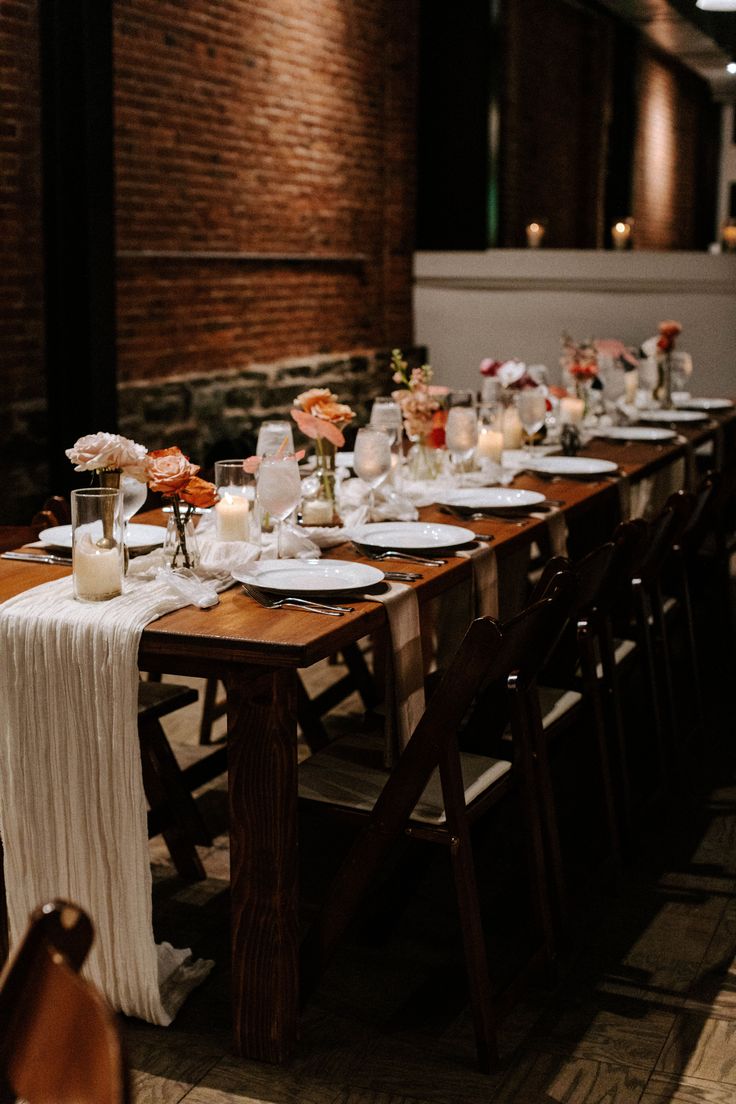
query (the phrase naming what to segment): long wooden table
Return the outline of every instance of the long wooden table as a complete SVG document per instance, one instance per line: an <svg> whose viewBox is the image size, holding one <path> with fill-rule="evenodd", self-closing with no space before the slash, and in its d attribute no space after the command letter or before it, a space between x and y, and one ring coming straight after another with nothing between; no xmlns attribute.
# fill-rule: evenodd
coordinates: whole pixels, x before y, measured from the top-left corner
<svg viewBox="0 0 736 1104"><path fill-rule="evenodd" d="M355 612L334 620L292 610L268 610L257 605L237 587L221 595L219 607L204 611L189 606L159 619L144 630L138 655L141 670L223 679L227 690L231 873L232 1012L235 1047L240 1055L279 1063L290 1057L298 1035L299 1006L297 840L297 672L369 634L386 629L385 608L374 602L355 600ZM552 483L521 474L513 485L538 490L562 502L577 551L606 537L617 518L619 499L615 483L608 479L588 482L559 479ZM632 480L649 475L722 432L714 421L688 431L679 442L665 446L614 443L595 438L583 454L614 460ZM475 531L494 535L502 584L504 558L544 537L547 522L533 518L517 524L496 517L470 523ZM0 601L44 581L67 574L68 568L0 560ZM450 557L445 566L421 568L424 578L414 584L422 610L434 598L470 576L469 560ZM362 557L347 544L326 554L356 561ZM421 512L423 518L452 523L452 519L433 506ZM725 431L736 418L730 413L719 420ZM140 520L159 521L156 514Z"/></svg>

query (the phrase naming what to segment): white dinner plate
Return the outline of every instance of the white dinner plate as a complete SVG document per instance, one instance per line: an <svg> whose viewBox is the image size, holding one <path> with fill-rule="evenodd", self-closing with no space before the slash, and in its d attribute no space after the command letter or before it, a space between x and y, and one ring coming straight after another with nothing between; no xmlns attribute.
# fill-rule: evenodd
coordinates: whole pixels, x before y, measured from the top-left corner
<svg viewBox="0 0 736 1104"><path fill-rule="evenodd" d="M310 593L345 592L362 590L384 580L384 572L368 564L334 559L283 559L258 561L244 568L232 570L232 575L239 582L249 584L270 592L294 595Z"/></svg>
<svg viewBox="0 0 736 1104"><path fill-rule="evenodd" d="M674 430L657 427L637 426L612 426L597 430L595 435L602 438L625 441L658 443L674 440L677 435Z"/></svg>
<svg viewBox="0 0 736 1104"><path fill-rule="evenodd" d="M166 531L165 527L132 523L126 526L126 544L129 549L151 548L163 544ZM46 528L39 533L39 541L46 546L72 550L71 524Z"/></svg>
<svg viewBox="0 0 736 1104"><path fill-rule="evenodd" d="M669 424L680 423L692 423L701 422L707 419L707 412L676 408L674 409L661 409L643 410L639 412L639 420L645 422Z"/></svg>
<svg viewBox="0 0 736 1104"><path fill-rule="evenodd" d="M498 487L491 488L468 488L456 490L444 495L441 501L441 505L452 506L470 510L501 510L505 511L522 510L527 510L545 501L545 496L539 492L527 490Z"/></svg>
<svg viewBox="0 0 736 1104"><path fill-rule="evenodd" d="M732 400L725 398L693 397L675 398L675 402L678 409L709 412L712 411L720 411L731 409L734 404Z"/></svg>
<svg viewBox="0 0 736 1104"><path fill-rule="evenodd" d="M475 540L471 530L455 525L425 522L375 522L356 527L351 530L351 538L357 542L378 549L414 551L436 550L453 548Z"/></svg>
<svg viewBox="0 0 736 1104"><path fill-rule="evenodd" d="M599 475L609 474L617 471L617 464L611 461L593 458L572 456L549 456L533 460L527 463L527 470L546 475L567 475L581 477L593 477Z"/></svg>

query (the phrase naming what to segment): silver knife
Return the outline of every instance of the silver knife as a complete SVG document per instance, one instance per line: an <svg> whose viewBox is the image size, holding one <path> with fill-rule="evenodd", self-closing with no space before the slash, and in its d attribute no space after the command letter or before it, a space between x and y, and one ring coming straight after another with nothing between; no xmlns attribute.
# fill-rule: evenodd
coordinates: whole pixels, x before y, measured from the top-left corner
<svg viewBox="0 0 736 1104"><path fill-rule="evenodd" d="M37 562L47 564L54 564L72 566L72 562L71 558L52 554L39 554L9 551L0 554L0 558L30 562Z"/></svg>

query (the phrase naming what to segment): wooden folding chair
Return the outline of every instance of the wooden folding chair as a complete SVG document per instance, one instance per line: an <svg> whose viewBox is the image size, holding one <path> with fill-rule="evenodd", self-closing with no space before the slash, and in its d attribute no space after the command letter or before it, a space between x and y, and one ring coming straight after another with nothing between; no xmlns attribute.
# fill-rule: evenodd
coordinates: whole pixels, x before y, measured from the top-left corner
<svg viewBox="0 0 736 1104"><path fill-rule="evenodd" d="M129 1099L128 1080L119 1031L113 1014L95 988L78 974L94 937L91 922L80 908L60 900L43 906L32 915L26 935L0 978L0 1098L3 1102L21 1098L31 1104L125 1104Z"/></svg>
<svg viewBox="0 0 736 1104"><path fill-rule="evenodd" d="M446 845L452 860L480 1067L487 1070L496 1056L496 1007L491 993L469 827L514 787L519 789L525 820L525 842L529 852L532 904L540 935L539 945L530 959L530 965L550 961L553 955L553 939L535 760L540 724L535 678L569 615L572 575L561 572L551 584L548 596L503 625L488 617L474 621L428 705L408 745L389 774L382 766L382 744L338 739L300 766L300 797L310 809L364 821L364 825L331 886L318 919L305 940L302 959L305 990L312 985L331 955L393 845L401 838ZM508 698L514 736L513 761L459 751L461 724L484 691L494 689Z"/></svg>

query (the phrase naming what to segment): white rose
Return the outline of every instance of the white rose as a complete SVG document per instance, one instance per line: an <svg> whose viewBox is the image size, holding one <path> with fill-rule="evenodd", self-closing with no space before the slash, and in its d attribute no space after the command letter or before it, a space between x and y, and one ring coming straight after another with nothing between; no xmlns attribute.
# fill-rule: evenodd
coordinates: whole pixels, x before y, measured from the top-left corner
<svg viewBox="0 0 736 1104"><path fill-rule="evenodd" d="M66 455L75 466L76 471L92 471L104 469L119 469L142 481L144 480L143 465L147 452L145 447L118 434L110 434L103 431L79 439L71 449L66 450Z"/></svg>
<svg viewBox="0 0 736 1104"><path fill-rule="evenodd" d="M508 387L520 379L525 374L526 368L525 363L515 360L508 360L498 369L497 376L503 387Z"/></svg>

